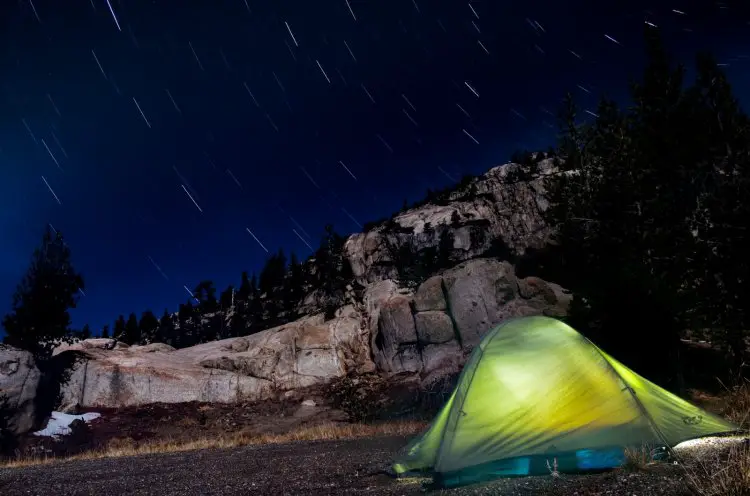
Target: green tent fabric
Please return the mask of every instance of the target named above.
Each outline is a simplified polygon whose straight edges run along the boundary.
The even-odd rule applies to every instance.
[[[643,378],[604,352],[568,325],[551,318],[538,316],[510,320],[490,331],[472,353],[451,396],[426,432],[407,445],[392,467],[398,475],[430,472],[439,485],[454,486],[505,476],[549,474],[547,463],[556,463],[560,472],[611,468],[623,464],[625,447],[671,447],[685,440],[739,430],[737,426],[686,401]]]

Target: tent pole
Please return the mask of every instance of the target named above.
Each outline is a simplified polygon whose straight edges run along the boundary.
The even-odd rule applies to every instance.
[[[499,324],[483,337],[473,350],[458,379],[455,392],[457,393],[465,379],[467,383],[463,396],[460,399],[457,394],[448,417],[446,420],[446,425],[441,436],[436,458],[433,469],[437,468],[444,455],[443,451],[446,444],[446,436],[450,425],[454,423],[452,435],[455,435],[455,431],[462,411],[463,405],[472,382],[477,368],[484,354],[482,343],[491,341],[494,337],[509,321]],[[468,371],[466,367],[472,363],[473,368]],[[474,364],[473,361],[475,355],[478,355]],[[465,377],[469,372],[471,376]],[[457,411],[452,411],[457,408],[458,407]]]
[[[652,417],[637,396],[636,392],[627,384],[607,359],[599,348],[585,336],[581,335],[597,352],[602,359],[604,360],[608,367],[624,385],[633,400],[641,413],[646,419],[650,426],[656,434],[659,439],[663,442],[668,452],[677,460],[678,457]]]

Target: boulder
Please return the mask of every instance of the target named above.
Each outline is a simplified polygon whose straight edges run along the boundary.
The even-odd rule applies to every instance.
[[[433,276],[422,283],[415,292],[414,299],[415,310],[419,312],[430,311],[446,311],[447,305],[443,289],[443,279],[439,276]]]
[[[506,262],[500,262],[494,259],[476,259],[461,264],[445,272],[443,276],[452,317],[463,346],[473,348],[490,329],[504,320],[519,315],[514,311],[510,311],[509,303],[518,297],[518,284],[512,265]]]
[[[441,344],[430,344],[425,346],[422,350],[422,355],[423,367],[421,371],[421,381],[428,384],[433,382],[440,378],[453,375],[460,372],[461,368],[466,360],[467,356],[456,341],[451,341]]]
[[[398,374],[404,372],[418,372],[421,368],[421,361],[417,345],[418,341],[416,327],[412,312],[410,297],[398,295],[392,297],[381,305],[375,342],[375,362],[382,371],[392,374]]]
[[[440,311],[423,311],[415,314],[414,318],[419,342],[423,344],[439,344],[448,342],[456,339],[456,335],[455,328],[450,316],[446,312]]]
[[[413,296],[401,294],[397,291],[377,291],[382,300],[370,306],[378,308],[378,313],[370,317],[372,352],[379,370],[387,374],[418,373],[427,381],[457,372],[471,351],[492,328],[510,318],[534,315],[564,315],[571,299],[561,287],[536,278],[527,278],[519,281],[511,264],[488,258],[470,260],[429,279],[416,288]],[[444,305],[440,304],[437,287],[442,295],[445,287]],[[431,310],[442,305],[445,310]],[[375,283],[383,287],[385,282]]]
[[[36,396],[41,380],[41,374],[31,353],[5,345],[0,344],[0,414],[5,418],[0,420],[6,424],[5,428],[14,435],[19,435],[42,428],[45,419],[45,412],[38,412],[35,403]]]
[[[365,373],[373,371],[375,367],[371,360],[368,345],[369,332],[360,325],[361,319],[352,317],[352,312],[344,311],[345,316],[322,323],[322,319],[307,318],[245,337],[216,341],[178,350],[155,345],[108,348],[84,341],[55,351],[59,354],[78,349],[86,359],[75,366],[70,380],[63,387],[64,411],[76,407],[115,407],[160,402],[174,403],[194,401],[223,403],[270,398],[284,391],[321,384],[350,373]]]

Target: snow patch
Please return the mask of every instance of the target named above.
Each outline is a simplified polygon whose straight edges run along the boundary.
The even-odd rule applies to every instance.
[[[34,432],[32,435],[57,438],[55,437],[66,435],[71,433],[70,424],[75,420],[82,420],[87,423],[101,416],[101,413],[87,413],[80,415],[72,415],[59,412],[52,412],[51,416],[45,428],[39,431]]]

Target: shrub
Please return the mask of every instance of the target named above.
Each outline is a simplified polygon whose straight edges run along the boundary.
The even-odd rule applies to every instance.
[[[346,413],[351,421],[358,422],[365,422],[375,420],[389,407],[390,400],[387,394],[388,384],[378,375],[373,374],[358,377],[346,376],[333,381],[328,386],[327,396],[331,401],[334,407],[339,409]]]
[[[726,393],[722,396],[722,406],[720,414],[729,420],[739,425],[742,429],[746,429],[750,428],[750,381],[747,379],[743,379],[735,385],[726,389]]]

